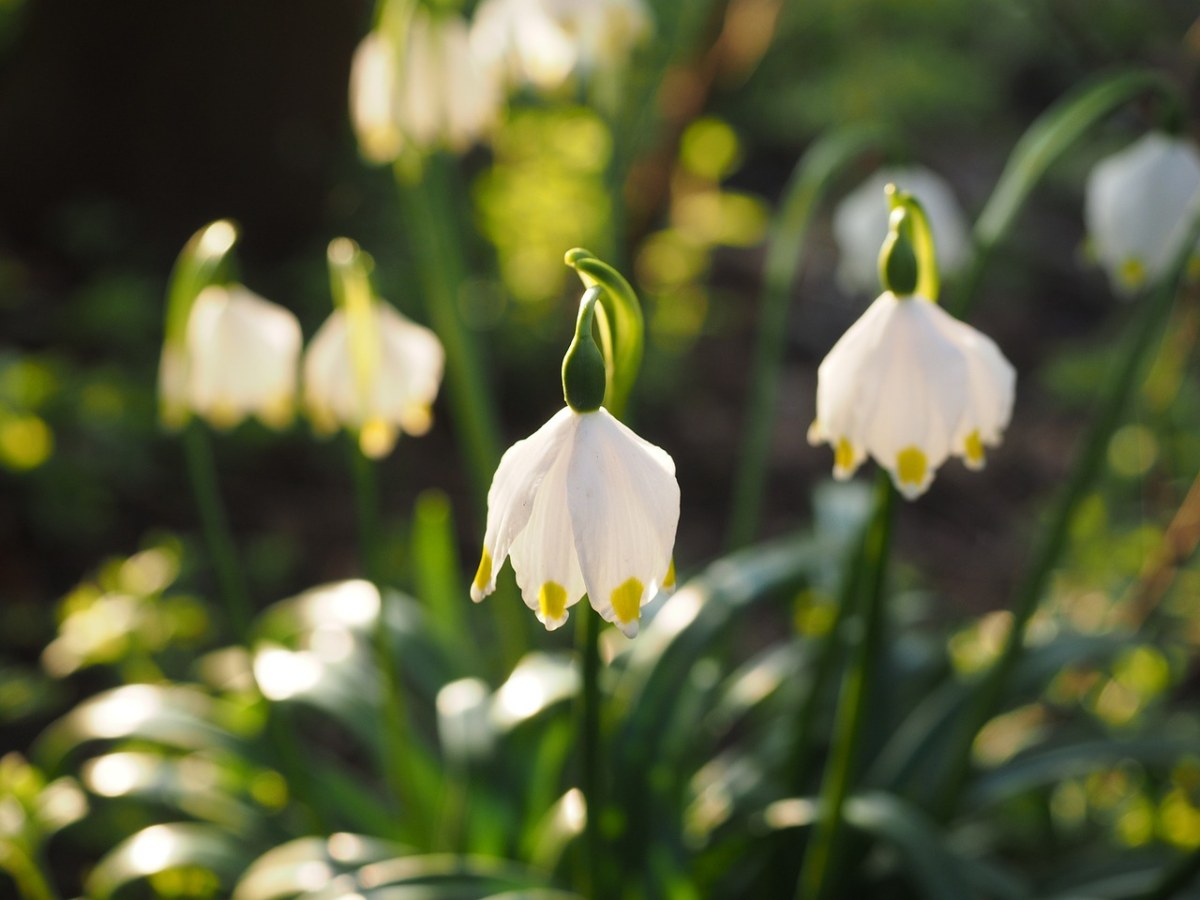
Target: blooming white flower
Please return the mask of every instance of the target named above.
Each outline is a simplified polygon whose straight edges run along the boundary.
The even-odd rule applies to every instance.
[[[357,432],[364,455],[378,458],[392,451],[400,430],[415,435],[426,433],[432,421],[430,409],[441,382],[445,352],[433,331],[412,322],[380,299],[371,302],[371,326],[361,341],[352,335],[345,310],[337,309],[324,323],[311,342],[304,359],[304,405],[316,431],[329,434],[344,426]]]
[[[938,267],[942,274],[952,274],[963,266],[969,257],[970,239],[966,217],[948,184],[937,174],[923,167],[898,167],[879,170],[846,196],[834,212],[833,230],[840,256],[837,277],[840,286],[848,293],[875,294],[879,288],[878,259],[879,249],[888,232],[889,209],[885,187],[892,184],[916,198],[924,208],[938,253]]]
[[[652,17],[642,0],[483,0],[476,12],[470,38],[477,54],[515,83],[529,83],[540,89],[550,90],[560,85],[574,72],[584,73],[615,68],[625,61],[634,47],[650,35],[653,27]]]
[[[1193,142],[1154,131],[1094,166],[1086,185],[1085,214],[1087,229],[1096,257],[1109,274],[1117,292],[1128,295],[1161,276],[1180,251],[1200,192],[1200,155]],[[1200,246],[1192,264],[1200,264]]]
[[[210,285],[197,296],[189,312],[182,346],[165,345],[160,368],[160,396],[169,425],[180,425],[188,411],[200,415],[216,427],[228,429],[252,414],[271,427],[284,427],[291,421],[295,402],[298,362],[303,335],[294,315],[281,306],[264,299],[240,285],[220,286]]]
[[[641,607],[675,580],[671,558],[679,514],[680,495],[672,459],[666,452],[642,439],[602,408],[581,414],[567,406],[531,436],[513,445],[502,458],[488,495],[488,519],[481,562],[470,591],[476,603],[494,590],[496,574],[510,555],[525,602],[549,630],[565,623],[569,610],[586,591],[593,609],[631,638],[637,633]]]
[[[897,489],[910,500],[927,490],[935,471],[951,453],[961,456],[970,469],[984,466],[984,447],[998,444],[1011,416],[1016,373],[992,340],[941,309],[936,303],[917,295],[898,296],[890,291],[883,293],[837,342],[818,369],[817,416],[809,432],[809,443],[829,442],[835,453],[834,477],[848,479],[869,453],[890,473]]]
[[[353,57],[350,80],[350,107],[352,120],[364,157],[376,163],[392,162],[410,142],[422,151],[442,145],[460,153],[493,125],[500,103],[499,87],[493,74],[472,52],[467,27],[462,18],[447,12],[431,12],[418,3],[403,16],[386,17],[380,28],[363,39]]]

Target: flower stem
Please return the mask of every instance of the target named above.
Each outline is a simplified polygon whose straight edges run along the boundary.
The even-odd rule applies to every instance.
[[[379,766],[393,799],[404,814],[401,818],[413,823],[422,821],[405,805],[414,803],[415,798],[410,790],[409,767],[406,761],[413,750],[405,702],[405,691],[401,674],[395,660],[389,630],[389,594],[382,584],[380,566],[380,533],[377,476],[374,462],[363,455],[354,439],[350,438],[347,442],[353,478],[361,562],[364,573],[378,591],[379,603],[373,645],[381,695],[383,725],[379,747],[380,755]]]
[[[46,874],[46,867],[40,858],[42,854],[36,851],[25,853],[20,846],[9,846],[5,862],[7,870],[12,877],[23,900],[58,900],[59,896],[52,883]]]
[[[738,549],[753,541],[758,527],[766,479],[767,461],[772,435],[792,285],[803,260],[807,231],[822,199],[838,176],[866,153],[881,146],[885,133],[875,127],[857,126],[832,133],[818,140],[798,162],[784,193],[784,199],[769,236],[760,306],[761,310],[750,383],[748,420],[733,489],[733,505],[726,549]]]
[[[602,889],[603,868],[601,861],[602,845],[600,831],[600,821],[604,807],[600,751],[600,710],[599,675],[601,664],[599,649],[600,618],[589,609],[580,608],[578,612],[577,637],[580,657],[582,684],[577,715],[578,719],[581,768],[580,773],[580,789],[584,797],[586,813],[581,872],[581,895],[598,897],[606,896]]]
[[[466,277],[466,266],[455,230],[455,204],[446,160],[438,156],[430,156],[419,181],[413,184],[403,172],[396,173],[409,226],[408,231],[430,322],[445,347],[447,366],[447,384],[454,425],[463,446],[478,501],[477,511],[486,511],[484,500],[500,456],[499,428],[492,399],[486,383],[478,349],[460,314],[461,289]]]
[[[221,498],[212,448],[203,424],[193,419],[183,430],[182,438],[188,472],[205,539],[231,626],[238,641],[249,648],[251,612],[248,590],[240,567],[225,508]]]
[[[1078,507],[1100,475],[1109,442],[1136,387],[1142,383],[1142,372],[1172,307],[1186,262],[1200,235],[1200,215],[1196,216],[1171,270],[1150,297],[1142,298],[1139,314],[1129,328],[1125,345],[1107,371],[1108,379],[1101,392],[1100,404],[1068,481],[1049,520],[1040,535],[1014,601],[1011,627],[996,663],[986,672],[951,741],[944,777],[935,799],[935,812],[944,820],[952,816],[969,769],[972,747],[979,732],[997,710],[1022,653],[1026,628],[1037,608],[1050,577],[1066,545],[1069,530]]]
[[[855,777],[872,686],[883,643],[883,594],[890,548],[894,491],[887,472],[879,471],[873,515],[864,537],[861,566],[865,571],[865,591],[860,609],[861,635],[843,682],[833,743],[821,790],[819,819],[801,869],[796,895],[803,900],[823,900],[838,896],[837,888],[845,842],[843,810]]]

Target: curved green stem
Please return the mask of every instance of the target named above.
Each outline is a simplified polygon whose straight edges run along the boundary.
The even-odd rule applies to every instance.
[[[582,862],[580,872],[580,893],[585,896],[601,897],[606,895],[603,890],[604,867],[601,858],[603,847],[599,828],[605,801],[602,791],[602,779],[600,749],[600,709],[599,676],[601,665],[599,650],[600,619],[591,609],[581,608],[576,614],[578,618],[577,631],[582,683],[577,713],[579,734],[580,760],[580,789],[584,797],[586,813]]]
[[[188,473],[211,560],[215,570],[224,605],[236,638],[244,646],[249,647],[251,608],[247,589],[221,497],[211,445],[203,424],[193,420],[185,427],[182,436]]]
[[[1174,108],[1182,105],[1178,89],[1159,73],[1127,70],[1111,74],[1065,97],[1040,116],[1024,134],[1014,149],[996,185],[973,230],[975,249],[970,266],[947,305],[948,311],[960,318],[965,317],[973,305],[984,273],[996,248],[1007,237],[1030,194],[1053,164],[1115,110],[1145,93],[1155,93]]]
[[[935,811],[944,819],[953,814],[970,766],[971,752],[975,737],[998,708],[1023,649],[1025,630],[1041,599],[1051,575],[1065,547],[1074,515],[1102,469],[1110,438],[1120,422],[1131,395],[1139,384],[1151,350],[1167,319],[1190,254],[1200,238],[1200,214],[1197,214],[1170,272],[1149,298],[1144,296],[1138,316],[1129,328],[1125,345],[1108,371],[1108,379],[1102,390],[1100,404],[1070,476],[1053,513],[1039,537],[1013,605],[1011,627],[997,661],[984,676],[953,737],[944,778],[935,801]]]
[[[877,127],[857,126],[822,137],[808,150],[795,167],[768,238],[759,324],[750,383],[748,420],[733,489],[733,508],[726,549],[742,548],[753,540],[758,526],[775,410],[792,285],[803,261],[807,233],[816,212],[832,183],[859,158],[886,145],[886,132]]]
[[[615,417],[622,418],[641,364],[644,348],[644,319],[640,303],[631,285],[617,270],[583,248],[574,248],[565,253],[564,262],[576,271],[587,289],[600,288],[595,311],[606,368],[605,406]]]
[[[447,387],[455,428],[462,443],[478,501],[477,511],[485,511],[485,500],[500,454],[499,428],[492,397],[487,385],[477,343],[462,320],[459,309],[460,295],[466,276],[466,266],[455,229],[454,198],[450,188],[446,159],[436,156],[427,159],[422,179],[412,184],[405,173],[397,169],[397,180],[409,224],[408,232],[430,322],[443,344],[446,353]]]
[[[825,900],[837,896],[845,839],[844,807],[856,776],[864,727],[877,665],[883,646],[883,596],[890,545],[894,491],[887,473],[880,470],[877,479],[874,513],[864,539],[863,562],[867,580],[860,615],[862,630],[851,664],[845,675],[831,752],[821,792],[819,820],[805,855],[796,894],[802,900]]]

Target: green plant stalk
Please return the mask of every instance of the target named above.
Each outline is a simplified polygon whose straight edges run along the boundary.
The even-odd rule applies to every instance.
[[[448,183],[447,161],[438,155],[427,158],[421,179],[414,182],[402,165],[396,166],[395,177],[408,221],[412,247],[430,322],[443,344],[446,353],[447,387],[454,425],[465,456],[476,501],[474,512],[477,518],[486,520],[486,499],[500,456],[500,431],[491,394],[486,385],[477,345],[459,314],[459,296],[466,274],[466,266],[454,228],[453,196]],[[525,613],[510,588],[498,584],[495,602],[490,604],[505,670],[511,669],[529,645],[529,627]]]
[[[406,761],[411,751],[411,732],[405,701],[406,694],[401,674],[393,654],[388,629],[388,596],[381,579],[380,558],[380,532],[377,477],[374,462],[363,455],[354,439],[349,437],[347,443],[354,483],[355,504],[362,566],[367,579],[372,582],[379,594],[379,607],[373,641],[376,665],[378,671],[383,715],[380,768],[392,797],[402,813],[398,820],[408,822],[409,826],[400,830],[407,833],[415,829],[421,834],[421,823],[426,822],[420,811],[405,807],[417,803],[417,792],[412,790],[411,773]]]
[[[202,423],[192,419],[183,430],[182,438],[189,477],[206,542],[229,620],[237,640],[244,646],[249,647],[251,612],[248,592],[238,559],[225,508],[222,502],[211,444]]]
[[[604,891],[604,868],[601,856],[603,849],[600,827],[605,801],[602,791],[603,782],[601,768],[600,743],[600,708],[599,675],[601,664],[599,649],[600,618],[594,611],[579,603],[578,612],[577,637],[581,668],[581,691],[577,714],[579,731],[580,761],[580,790],[584,796],[586,813],[582,863],[580,869],[580,892],[583,896],[598,897],[608,896]]]
[[[963,319],[974,305],[980,283],[996,249],[1011,231],[1029,196],[1053,164],[1090,133],[1091,129],[1120,107],[1145,93],[1155,93],[1166,103],[1171,111],[1184,108],[1177,88],[1159,73],[1139,70],[1126,70],[1110,74],[1069,94],[1041,115],[1027,130],[1018,142],[973,230],[974,251],[969,268],[946,304],[947,311]]]
[[[821,137],[797,163],[785,192],[782,206],[774,221],[768,239],[759,324],[750,379],[748,418],[733,489],[733,507],[726,544],[728,550],[743,548],[754,539],[759,521],[774,420],[792,285],[803,261],[807,234],[815,213],[833,182],[859,158],[884,146],[886,132],[874,126],[855,126]]]
[[[1169,900],[1190,886],[1200,875],[1200,849],[1193,851],[1181,859],[1164,873],[1162,879],[1152,888],[1144,894],[1139,896],[1136,900]]]
[[[844,807],[855,778],[872,685],[883,644],[883,597],[890,546],[895,491],[886,472],[878,472],[874,510],[864,541],[863,567],[866,571],[865,592],[861,609],[862,634],[843,683],[831,753],[822,787],[816,829],[804,858],[796,893],[799,900],[825,900],[838,896],[837,886],[845,853],[845,834]]]
[[[446,160],[436,154],[426,159],[422,177],[415,183],[398,167],[396,177],[409,224],[408,229],[429,320],[445,348],[448,392],[455,428],[463,447],[478,501],[476,510],[486,512],[486,496],[500,456],[499,427],[492,398],[485,381],[478,348],[461,317],[459,309],[460,294],[466,275],[466,266],[460,247],[460,238],[454,233],[454,197],[450,187]]]
[[[20,847],[10,843],[0,870],[7,870],[14,880],[22,900],[59,900],[59,896],[52,883],[45,873],[45,867],[38,858],[42,854],[34,852],[27,853]]]
[[[1024,633],[1068,540],[1070,526],[1078,507],[1100,474],[1111,436],[1121,421],[1123,412],[1138,385],[1152,349],[1170,313],[1187,260],[1200,237],[1200,218],[1197,214],[1168,275],[1150,296],[1141,298],[1140,314],[1130,326],[1125,346],[1108,372],[1108,380],[1101,392],[1100,404],[1068,481],[1047,524],[1041,532],[1013,605],[1011,627],[996,663],[983,675],[977,692],[951,742],[945,777],[935,798],[934,811],[944,821],[953,815],[969,770],[973,743],[985,724],[996,712],[1024,648]]]

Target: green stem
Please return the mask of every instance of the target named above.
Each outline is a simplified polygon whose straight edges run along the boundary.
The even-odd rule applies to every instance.
[[[581,895],[598,897],[604,896],[602,879],[604,871],[601,860],[602,846],[600,825],[605,799],[602,793],[602,780],[600,746],[600,710],[599,675],[601,663],[599,651],[600,620],[597,614],[580,604],[577,627],[582,681],[578,714],[581,768],[580,773],[580,789],[584,796],[586,813],[581,872]]]
[[[1050,577],[1064,549],[1075,513],[1101,472],[1111,436],[1120,423],[1131,394],[1142,381],[1142,375],[1148,356],[1170,313],[1187,260],[1200,237],[1200,215],[1196,216],[1171,270],[1151,296],[1142,298],[1138,317],[1130,325],[1125,346],[1109,369],[1098,409],[1071,474],[1052,515],[1040,535],[1014,603],[1011,627],[996,663],[982,678],[973,701],[967,708],[950,745],[945,776],[935,800],[935,811],[943,820],[952,816],[969,770],[972,747],[979,732],[997,710],[1024,648],[1024,632],[1040,601]]]
[[[732,515],[727,540],[728,550],[746,546],[754,539],[759,522],[772,434],[792,285],[803,260],[807,232],[821,201],[834,181],[859,158],[883,145],[885,133],[876,127],[856,126],[827,135],[814,143],[797,164],[784,193],[783,205],[774,221],[768,240],[759,324],[750,382],[748,422],[734,482]]]
[[[415,823],[422,821],[413,809],[406,808],[406,802],[411,805],[417,800],[410,788],[408,754],[413,752],[401,673],[394,657],[388,624],[388,593],[383,587],[380,569],[380,534],[377,480],[374,462],[363,455],[351,437],[347,442],[353,477],[360,550],[363,572],[379,593],[379,606],[374,635],[373,645],[381,695],[383,725],[381,732],[379,765],[391,794],[410,830]]]
[[[1136,900],[1168,900],[1181,892],[1191,885],[1200,875],[1200,848],[1179,860],[1176,864],[1165,872],[1161,880],[1150,890]]]
[[[203,424],[193,419],[183,430],[182,438],[189,477],[206,542],[230,623],[239,642],[249,647],[251,609],[247,587],[240,567],[225,508],[221,498],[212,448]]]
[[[854,781],[876,668],[883,646],[883,598],[892,527],[892,509],[895,492],[886,472],[880,471],[877,480],[874,512],[864,540],[863,567],[866,571],[866,590],[860,615],[862,631],[850,666],[844,679],[831,754],[821,792],[819,818],[801,870],[796,896],[805,900],[824,900],[836,896],[845,842],[844,807]]]
[[[59,900],[59,896],[52,883],[45,873],[44,867],[38,858],[41,854],[35,852],[25,853],[18,847],[10,847],[6,864],[9,872],[12,876],[22,900]]]
[[[446,355],[448,393],[455,427],[463,444],[478,502],[477,511],[486,511],[485,500],[500,454],[499,428],[492,398],[487,386],[476,343],[461,317],[459,307],[461,292],[466,276],[466,266],[455,229],[455,199],[450,188],[446,161],[437,155],[427,159],[422,179],[414,185],[399,171],[397,177],[409,225],[408,231],[430,322],[443,344]]]

